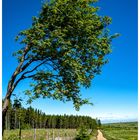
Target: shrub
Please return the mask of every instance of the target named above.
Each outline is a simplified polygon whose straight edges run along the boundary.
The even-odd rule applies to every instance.
[[[24,124],[26,123],[22,124],[21,129],[31,129],[31,128],[30,124]]]
[[[76,140],[90,140],[90,134],[89,134],[87,129],[83,127],[81,128],[80,129],[75,139]]]
[[[19,137],[15,134],[10,135],[7,139],[8,140],[19,140]]]

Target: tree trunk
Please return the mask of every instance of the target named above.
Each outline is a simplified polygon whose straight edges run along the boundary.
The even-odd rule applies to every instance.
[[[8,84],[7,89],[7,93],[5,98],[4,103],[2,110],[2,137],[4,133],[5,123],[5,119],[8,108],[10,102],[10,98],[12,93],[17,85],[22,79],[23,81],[23,77],[21,77],[25,75],[23,75],[16,81],[15,81],[18,74],[19,74],[23,71],[30,65],[32,61],[28,63],[25,64],[23,68],[22,70],[22,68],[25,58],[26,55],[29,49],[27,45],[24,50],[24,53],[21,59],[23,60],[19,63],[19,64],[11,77],[11,78]]]
[[[10,100],[11,95],[13,91],[18,83],[17,84],[13,86],[15,80],[17,75],[18,75],[18,70],[16,70],[12,76],[10,82],[9,80],[7,91],[6,96],[4,100],[4,104],[2,110],[2,135],[3,137],[5,126],[5,120],[7,111],[9,106]]]
[[[2,112],[2,137],[4,133],[5,123],[5,119],[8,108],[10,101],[10,99],[9,98],[5,98],[3,107]]]

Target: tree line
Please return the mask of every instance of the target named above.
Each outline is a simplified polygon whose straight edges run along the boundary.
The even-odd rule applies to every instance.
[[[101,124],[97,124],[101,121],[94,119],[88,116],[69,115],[63,114],[65,115],[47,115],[43,112],[40,110],[32,108],[31,106],[27,108],[22,107],[19,101],[18,100],[14,100],[14,103],[10,102],[10,104],[8,112],[6,115],[5,124],[5,129],[17,129],[22,128],[20,129],[41,128],[57,128],[74,129],[78,128],[82,126],[86,126],[87,128],[94,129]]]

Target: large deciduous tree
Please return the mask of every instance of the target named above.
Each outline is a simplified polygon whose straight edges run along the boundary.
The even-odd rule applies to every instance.
[[[93,78],[101,72],[101,66],[107,62],[105,56],[111,52],[111,40],[116,36],[110,36],[107,27],[111,22],[111,18],[104,16],[99,16],[97,13],[99,8],[93,6],[96,0],[53,0],[52,2],[43,4],[42,10],[38,16],[33,18],[32,26],[28,29],[20,32],[16,38],[20,42],[22,47],[14,54],[17,58],[19,64],[10,79],[7,87],[7,91],[2,111],[3,123],[3,130],[4,128],[5,118],[11,96],[14,90],[20,82],[26,79],[31,79],[32,82],[30,90],[26,90],[26,94],[30,95],[29,102],[30,102],[34,99],[41,97],[44,97],[56,99],[63,101],[72,101],[77,110],[81,105],[89,103],[87,99],[82,99],[80,93],[80,86],[89,87]]]

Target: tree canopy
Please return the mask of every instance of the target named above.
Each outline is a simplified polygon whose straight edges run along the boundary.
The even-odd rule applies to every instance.
[[[41,97],[46,97],[56,99],[63,101],[73,101],[75,108],[78,109],[81,105],[89,103],[87,99],[82,99],[80,93],[80,86],[89,87],[93,78],[98,74],[100,74],[102,65],[106,64],[108,60],[104,57],[111,52],[111,42],[114,37],[109,35],[108,25],[111,23],[111,18],[107,16],[99,16],[97,12],[99,8],[92,5],[97,1],[95,0],[55,0],[50,3],[46,3],[44,4],[40,13],[37,17],[33,17],[32,25],[30,28],[20,32],[16,39],[20,41],[20,43],[26,46],[14,53],[17,57],[18,61],[21,65],[18,72],[18,76],[20,73],[20,78],[15,82],[15,86],[20,81],[26,78],[31,78],[33,81],[31,85],[31,90],[26,90],[26,94],[30,95],[29,103],[33,99]]]
[[[117,36],[117,35],[110,36],[108,26],[111,22],[111,18],[107,16],[99,16],[97,12],[98,12],[99,8],[94,6],[95,0],[54,0],[49,3],[48,2],[44,3],[42,9],[40,13],[37,17],[33,17],[32,27],[20,32],[16,38],[24,47],[21,48],[13,54],[17,57],[19,64],[16,70],[13,74],[9,82],[8,87],[7,97],[10,97],[13,91],[19,82],[27,78],[32,79],[31,88],[30,90],[26,90],[26,94],[30,96],[29,101],[30,103],[34,99],[41,97],[46,98],[44,97],[56,99],[63,101],[73,101],[75,108],[78,109],[81,105],[89,103],[88,99],[82,99],[80,93],[80,87],[82,86],[86,88],[90,86],[92,79],[98,74],[100,74],[102,65],[106,64],[108,60],[104,57],[111,52],[111,43],[113,38]]]

